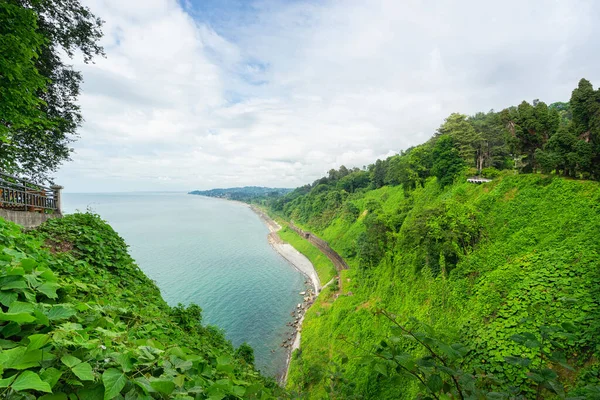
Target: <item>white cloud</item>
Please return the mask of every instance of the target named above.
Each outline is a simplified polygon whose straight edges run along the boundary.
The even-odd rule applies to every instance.
[[[185,1],[185,11],[176,0],[87,0],[92,10],[106,21],[104,43],[108,57],[82,67],[86,81],[81,101],[86,120],[72,162],[65,165],[56,179],[72,191],[191,189],[243,185],[296,186],[310,182],[338,165],[361,166],[427,139],[447,115],[456,111],[467,113],[501,108],[536,97],[549,102],[567,99],[581,76],[600,84],[600,59],[594,45],[600,31],[594,20],[600,8],[595,1],[507,1],[503,2],[415,0],[406,1],[256,2],[249,12],[254,15],[236,20],[233,13],[225,26],[193,13],[193,2]]]

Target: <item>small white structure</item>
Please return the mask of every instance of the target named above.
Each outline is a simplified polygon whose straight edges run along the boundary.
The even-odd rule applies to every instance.
[[[489,179],[478,177],[472,177],[467,179],[467,182],[477,184],[479,184],[491,182],[491,179]]]

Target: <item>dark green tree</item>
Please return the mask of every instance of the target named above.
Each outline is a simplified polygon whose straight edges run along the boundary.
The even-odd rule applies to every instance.
[[[592,153],[590,162],[589,171],[595,179],[600,179],[600,91],[594,91],[592,84],[583,78],[579,83],[578,87],[572,92],[572,96],[570,102],[573,118],[573,129],[578,138],[590,144]]]
[[[14,2],[4,1],[0,3],[0,148],[6,148],[12,141],[12,132],[37,124],[47,124],[47,120],[42,111],[43,101],[37,94],[46,90],[48,82],[39,72],[35,65],[45,41],[44,36],[38,32],[38,22],[36,14],[30,9],[24,8]],[[8,161],[6,155],[0,153],[0,168]]]
[[[464,159],[466,164],[470,166],[475,164],[475,162],[477,151],[481,146],[482,138],[481,134],[475,130],[472,124],[468,120],[468,116],[461,114],[453,113],[445,120],[438,130],[438,135],[449,135],[454,141],[454,146],[458,149],[460,156]]]
[[[103,55],[103,48],[97,43],[102,35],[101,29],[102,21],[92,14],[89,8],[81,5],[79,0],[10,0],[2,3],[8,3],[13,11],[7,14],[8,7],[0,8],[0,19],[10,19],[11,15],[32,13],[34,18],[28,17],[22,21],[28,24],[27,29],[33,29],[38,38],[34,46],[30,46],[27,41],[21,42],[24,47],[32,48],[36,54],[30,54],[30,59],[39,76],[44,78],[45,86],[39,85],[39,78],[32,75],[28,78],[32,86],[29,95],[35,97],[36,105],[42,117],[48,123],[4,124],[9,131],[10,142],[1,144],[0,151],[1,167],[16,173],[24,173],[39,181],[49,180],[51,175],[63,162],[68,160],[71,152],[69,145],[76,137],[76,132],[83,120],[77,100],[83,75],[64,62],[63,53],[72,58],[77,51],[82,54],[85,62],[91,62],[94,56]],[[12,54],[13,50],[0,52],[0,58],[4,59]],[[1,102],[11,101],[3,97]]]
[[[479,113],[469,118],[469,123],[472,125],[480,139],[477,143],[475,150],[476,168],[480,171],[488,167],[493,167],[498,169],[502,169],[506,167],[509,153],[507,142],[506,131],[503,126],[498,113],[491,111],[487,113]]]
[[[250,365],[254,365],[255,360],[254,351],[252,347],[244,341],[236,350],[235,353],[236,358],[243,360],[246,364]]]
[[[340,179],[337,184],[338,187],[350,193],[354,193],[357,189],[369,187],[370,182],[370,177],[368,172],[356,169],[349,174]]]
[[[431,156],[430,143],[428,143],[418,146],[409,149],[399,155],[389,158],[388,167],[386,178],[386,184],[393,185],[402,185],[405,192],[409,192],[418,186],[422,186],[429,175],[430,177],[431,163]]]
[[[438,183],[443,187],[452,184],[455,178],[464,168],[464,162],[459,152],[454,145],[455,143],[453,138],[444,134],[438,138],[433,148],[432,153],[433,163],[432,174],[437,177]]]
[[[388,166],[386,161],[378,159],[374,164],[370,165],[371,182],[375,188],[379,188],[385,185],[385,181],[387,172],[387,168]]]
[[[521,172],[531,172],[535,171],[536,163],[535,156],[536,150],[542,148],[547,141],[557,130],[560,124],[560,116],[556,109],[550,109],[545,103],[537,101],[532,105],[524,100],[518,107],[514,107],[507,109],[502,112],[502,118],[514,140],[512,144],[514,154],[521,154],[525,156],[525,162]]]

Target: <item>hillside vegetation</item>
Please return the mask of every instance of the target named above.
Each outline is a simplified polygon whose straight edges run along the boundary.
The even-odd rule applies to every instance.
[[[140,270],[128,254],[126,244],[112,229],[97,216],[90,214],[74,214],[61,219],[51,220],[35,231],[23,233],[19,227],[0,218],[0,348],[0,397],[7,399],[144,399],[176,398],[181,399],[262,399],[279,397],[276,385],[264,379],[253,369],[253,350],[246,344],[235,350],[218,329],[201,325],[201,309],[196,305],[171,307],[164,302],[157,287]]]
[[[197,190],[189,192],[188,194],[219,198],[238,201],[251,202],[259,198],[271,198],[284,195],[292,191],[292,189],[280,188],[274,188],[251,186],[245,186],[247,187],[228,188],[224,189],[220,188],[207,190]]]
[[[533,175],[503,176],[483,186],[459,183],[442,190],[433,178],[406,196],[401,187],[388,187],[350,195],[337,207],[327,209],[335,216],[325,225],[306,217],[305,223],[318,231],[354,267],[342,279],[344,288],[338,296],[325,292],[308,312],[303,327],[301,351],[294,354],[289,382],[290,389],[306,394],[310,398],[414,398],[416,394],[428,392],[415,377],[401,371],[394,362],[380,358],[381,346],[387,346],[396,354],[424,355],[423,347],[392,329],[392,320],[377,311],[384,310],[403,326],[428,335],[438,343],[465,345],[459,357],[460,369],[480,378],[476,379],[479,388],[492,392],[535,398],[538,391],[537,377],[530,374],[534,368],[544,370],[555,389],[543,386],[542,397],[561,394],[560,383],[572,395],[578,394],[590,399],[582,387],[598,383],[598,360],[600,321],[600,240],[600,186],[597,182],[571,180]],[[378,239],[383,251],[377,262],[367,263],[356,249],[363,235],[378,223],[386,224],[384,235]],[[432,365],[428,375],[440,375],[442,385],[449,383],[451,375]],[[347,208],[358,209],[358,216],[348,216]],[[521,341],[513,335],[525,335],[528,341]],[[293,213],[295,220],[303,216],[299,213]]]
[[[582,79],[568,103],[555,103],[549,106],[537,100],[497,112],[449,116],[428,142],[363,168],[330,170],[327,176],[277,199],[266,201],[272,213],[320,236],[352,266],[340,274],[339,284],[324,292],[308,312],[303,327],[301,350],[293,354],[288,388],[308,398],[365,398],[369,399],[422,398],[599,398],[600,302],[600,185],[596,181],[600,176],[600,92]],[[494,179],[480,186],[465,182],[473,173]]]

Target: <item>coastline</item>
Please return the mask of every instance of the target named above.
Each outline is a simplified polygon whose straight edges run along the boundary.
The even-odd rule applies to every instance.
[[[305,276],[312,284],[314,291],[310,290],[300,293],[305,295],[303,303],[299,303],[296,308],[291,314],[295,321],[287,324],[293,328],[292,336],[283,342],[282,346],[288,349],[285,373],[278,381],[284,386],[287,381],[291,359],[292,352],[300,348],[301,335],[302,325],[306,311],[311,306],[322,289],[320,280],[312,263],[302,254],[291,245],[281,240],[277,232],[282,229],[280,225],[261,210],[251,204],[250,208],[256,213],[269,229],[268,240],[272,247],[295,268]]]
[[[290,244],[282,240],[277,233],[282,227],[262,210],[255,206],[241,201],[222,198],[216,198],[222,200],[233,202],[243,206],[248,207],[256,214],[267,227],[269,231],[267,238],[269,243],[275,250],[280,255],[294,268],[307,278],[306,284],[312,286],[308,290],[298,293],[304,297],[302,303],[298,303],[296,307],[291,313],[293,321],[286,324],[292,328],[292,333],[288,338],[284,340],[281,346],[287,350],[285,372],[275,377],[281,386],[285,386],[287,381],[292,354],[294,350],[300,349],[301,335],[302,325],[306,311],[313,304],[321,290],[332,282],[330,281],[324,286],[322,286],[316,270],[310,260]],[[205,197],[215,198],[210,196],[202,196]]]

